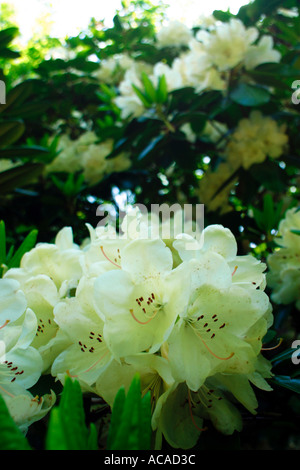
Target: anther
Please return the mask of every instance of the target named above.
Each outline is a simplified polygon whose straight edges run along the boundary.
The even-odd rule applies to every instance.
[[[232,275],[233,277],[236,272],[238,268],[238,266],[235,266],[233,273],[232,271]]]

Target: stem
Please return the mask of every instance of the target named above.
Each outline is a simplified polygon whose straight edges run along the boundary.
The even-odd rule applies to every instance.
[[[161,105],[156,105],[156,113],[160,120],[161,119],[163,121],[169,131],[173,133],[176,131],[175,127],[169,122],[167,118],[163,112],[161,108]]]

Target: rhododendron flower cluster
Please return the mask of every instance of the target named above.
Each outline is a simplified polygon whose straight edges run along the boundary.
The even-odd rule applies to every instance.
[[[278,63],[281,58],[280,52],[275,50],[272,37],[264,35],[259,39],[259,30],[255,27],[247,27],[237,18],[232,19],[226,23],[214,22],[208,27],[203,26],[196,35],[185,25],[179,22],[171,22],[156,33],[156,47],[176,47],[178,50],[171,64],[167,64],[163,61],[155,63],[152,68],[148,66],[148,74],[151,81],[156,84],[159,76],[164,75],[167,83],[168,92],[185,87],[193,87],[197,93],[209,90],[218,90],[223,91],[227,89],[229,75],[233,69],[241,69],[252,70],[261,64],[273,62]],[[134,62],[131,66],[128,61],[128,67],[123,79],[119,85],[119,95],[115,99],[116,105],[120,108],[122,118],[138,117],[146,113],[145,107],[134,91],[132,84],[141,88],[141,74],[142,70],[137,68]],[[114,74],[111,74],[111,83],[115,83]],[[103,63],[103,74],[105,74],[106,62]]]
[[[58,146],[58,155],[51,163],[46,166],[46,173],[62,172],[73,173],[81,171],[83,172],[84,181],[91,185],[95,184],[102,180],[104,176],[113,172],[123,171],[129,168],[131,163],[127,155],[123,153],[108,161],[106,158],[111,152],[114,144],[113,139],[109,139],[99,142],[99,139],[95,133],[91,131],[87,131],[76,139],[72,139],[66,134],[60,136]]]
[[[11,404],[12,409],[16,409],[19,401],[27,399],[32,404],[30,416],[23,417],[25,424],[45,413],[53,396],[42,398],[28,397],[28,389],[44,374],[50,374],[63,384],[66,376],[75,377],[80,383],[83,391],[99,395],[112,407],[117,392],[121,386],[129,387],[133,376],[138,372],[141,378],[142,392],[150,390],[152,399],[152,427],[156,434],[156,445],[159,449],[162,436],[174,447],[189,448],[193,446],[208,421],[226,435],[242,428],[242,418],[234,402],[238,402],[253,414],[257,406],[254,387],[270,391],[267,379],[272,376],[270,363],[262,356],[263,338],[272,323],[272,311],[269,299],[265,292],[265,265],[251,255],[238,256],[236,239],[231,231],[221,225],[209,225],[199,235],[187,230],[181,233],[178,223],[180,217],[174,221],[172,234],[165,240],[156,229],[160,222],[150,221],[137,210],[125,216],[118,232],[111,226],[94,228],[88,225],[89,237],[81,246],[74,243],[71,228],[66,227],[59,232],[54,243],[40,243],[23,256],[20,267],[7,270],[0,282],[5,300],[1,307],[1,335],[3,354],[0,392]],[[16,421],[23,419],[20,413]]]
[[[276,121],[269,116],[265,116],[259,111],[256,110],[251,112],[249,118],[240,120],[237,127],[231,136],[225,151],[228,162],[235,168],[242,166],[247,169],[253,164],[263,162],[267,157],[278,158],[283,154],[288,141],[288,137],[286,133],[286,125],[278,125]]]
[[[279,225],[278,234],[275,240],[277,247],[268,257],[267,262],[269,270],[267,275],[268,283],[272,290],[271,299],[277,303],[286,304],[295,303],[296,308],[300,310],[300,265],[299,261],[300,255],[300,211],[296,208],[292,208],[287,211],[284,218]]]

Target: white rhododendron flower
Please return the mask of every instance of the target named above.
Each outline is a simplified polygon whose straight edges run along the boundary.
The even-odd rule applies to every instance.
[[[161,47],[187,46],[192,38],[192,32],[190,28],[183,23],[179,21],[174,20],[169,22],[166,26],[161,27],[156,34],[157,42],[158,47],[163,48]]]
[[[249,47],[246,53],[244,61],[246,69],[250,70],[253,69],[259,65],[265,63],[276,63],[280,62],[281,56],[280,52],[273,48],[274,44],[272,36],[263,35],[260,39],[257,45],[253,45]]]
[[[141,378],[142,393],[151,392],[152,424],[158,443],[162,434],[173,447],[190,448],[198,438],[205,420],[210,420],[219,431],[229,434],[241,428],[241,415],[227,396],[226,389],[251,413],[255,413],[257,403],[253,386],[266,390],[270,389],[266,380],[271,376],[270,365],[261,355],[262,340],[272,323],[272,307],[265,292],[265,265],[250,255],[238,256],[236,239],[231,231],[221,225],[211,225],[202,230],[195,230],[195,222],[188,219],[183,224],[184,210],[170,211],[167,217],[161,219],[157,213],[149,214],[135,207],[124,216],[118,232],[112,223],[94,228],[88,224],[89,238],[80,246],[74,243],[71,227],[66,227],[59,232],[54,243],[40,243],[22,258],[21,267],[8,270],[2,282],[2,290],[7,299],[3,308],[3,326],[0,331],[3,351],[1,390],[14,411],[17,422],[23,422],[24,428],[50,409],[54,397],[31,399],[26,388],[32,386],[42,374],[49,373],[63,384],[67,375],[78,380],[84,392],[99,395],[111,406],[120,387],[128,388],[134,375],[138,372]],[[177,416],[171,410],[181,404]],[[13,388],[15,381],[20,387],[16,393]],[[7,313],[12,308],[11,324]]]
[[[232,165],[225,161],[220,163],[215,170],[210,169],[206,171],[199,181],[199,187],[197,193],[200,203],[204,204],[208,211],[218,211],[223,214],[232,210],[232,209],[229,203],[229,198],[230,192],[234,189],[237,179],[232,177],[234,173],[235,169]],[[228,181],[228,182],[224,187],[223,185]]]
[[[122,80],[127,69],[134,65],[134,60],[126,54],[117,54],[112,57],[110,57],[101,61],[99,69],[93,72],[93,76],[99,80],[100,82],[104,82],[108,84],[118,84]]]
[[[95,282],[95,306],[104,319],[104,334],[107,341],[116,358],[145,351],[156,352],[167,338],[181,310],[185,308],[186,302],[186,293],[182,287],[185,282],[179,269],[172,270],[173,261],[172,254],[162,240],[141,240],[137,239],[127,244],[121,252],[121,269],[115,269],[101,275]],[[115,286],[115,290],[110,291],[108,285]]]
[[[24,312],[27,306],[26,298],[24,294],[20,288],[20,284],[17,280],[13,279],[0,279],[0,296],[1,300],[0,311],[0,330],[8,324],[8,323],[13,322],[19,318]]]
[[[241,165],[246,169],[256,163],[261,163],[268,157],[276,159],[282,155],[288,143],[288,137],[286,133],[286,127],[284,124],[280,125],[273,119],[268,116],[264,116],[259,110],[252,110],[248,118],[240,120],[237,127],[231,136],[225,150],[227,160],[235,169]]]
[[[48,370],[57,354],[64,345],[64,342],[57,341],[56,334],[57,336],[58,326],[54,318],[54,308],[59,301],[70,294],[77,285],[82,275],[82,260],[83,254],[78,245],[73,242],[73,234],[70,228],[66,227],[57,234],[55,243],[39,243],[30,251],[23,256],[20,268],[11,268],[5,273],[3,281],[10,282],[18,282],[22,294],[26,300],[26,304],[36,316],[36,326],[35,335],[31,345],[41,354],[43,361],[43,372]]]
[[[212,63],[217,66],[221,70],[228,70],[235,67],[242,62],[248,49],[258,37],[258,30],[254,27],[246,28],[240,19],[230,19],[229,22],[220,24],[212,31],[199,31],[196,38],[202,43]]]
[[[11,300],[8,304],[8,287],[19,285],[17,281],[0,279],[0,286],[6,285],[6,299],[4,296],[4,307],[0,312],[0,316],[10,316],[9,322],[3,324],[0,333],[0,393],[5,402],[12,417],[22,432],[26,433],[29,425],[45,416],[55,402],[55,395],[52,391],[50,394],[39,397],[32,396],[28,389],[35,385],[41,376],[43,367],[43,361],[41,355],[33,345],[37,328],[37,321],[34,312],[26,306],[25,296],[21,295],[21,291],[11,290],[10,294]],[[5,309],[9,304],[12,308],[7,311]],[[18,319],[16,317],[16,305],[18,308]],[[22,315],[19,314],[22,310]]]
[[[58,146],[59,154],[50,164],[46,165],[46,173],[64,172],[69,173],[82,172],[86,183],[90,185],[94,185],[101,181],[105,176],[111,173],[125,170],[129,168],[131,164],[130,160],[127,155],[121,153],[114,158],[108,160],[106,157],[112,152],[114,143],[112,139],[108,139],[98,143],[98,136],[93,132],[89,131],[84,133],[77,139],[73,140],[67,135],[60,136]]]
[[[103,337],[103,331],[104,323],[102,319],[96,311],[93,305],[93,293],[94,279],[83,277],[80,282],[76,291],[76,296],[62,300],[56,307],[54,312],[55,316],[55,320],[59,327],[61,333],[66,337],[66,347],[57,357],[54,361],[52,367],[52,374],[58,378],[63,382],[67,373],[79,380],[83,387],[91,387],[96,381],[103,370],[108,366],[112,359],[112,355]]]
[[[300,212],[296,207],[288,210],[279,225],[278,231],[278,235],[275,240],[278,247],[268,256],[267,261],[269,269],[267,276],[267,281],[272,291],[271,297],[274,302],[285,304],[295,303],[296,307],[300,310],[300,223]]]
[[[25,390],[18,390],[18,393],[14,396],[9,397],[3,396],[11,416],[21,431],[25,434],[27,433],[29,426],[35,422],[40,420],[49,413],[56,401],[56,397],[53,391],[40,397],[35,397],[30,393]]]
[[[178,51],[170,64],[160,61],[153,65],[153,71],[148,64],[148,70],[144,67],[138,66],[139,60],[132,64],[126,71],[124,76],[119,85],[119,94],[115,99],[115,104],[121,109],[121,119],[134,118],[147,114],[147,110],[131,86],[133,85],[143,90],[141,72],[145,71],[154,85],[157,86],[159,77],[165,75],[168,92],[185,87],[193,87],[196,93],[212,90],[226,91],[230,72],[237,67],[251,70],[261,64],[271,62],[276,63],[280,61],[281,55],[274,47],[272,36],[263,35],[260,39],[257,27],[245,27],[242,21],[236,18],[232,18],[227,22],[218,22],[214,19],[202,27],[195,36],[190,28],[179,22],[174,21],[163,27],[157,33],[157,43],[158,48],[168,46],[172,47],[185,46],[185,50]],[[116,55],[116,64],[119,57]]]

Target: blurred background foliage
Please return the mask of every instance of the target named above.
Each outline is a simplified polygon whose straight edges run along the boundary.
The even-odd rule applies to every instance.
[[[205,225],[219,223],[231,229],[237,239],[240,254],[252,253],[263,261],[273,251],[278,225],[287,209],[299,205],[300,127],[300,106],[292,102],[292,83],[300,78],[300,26],[298,0],[256,0],[240,9],[236,16],[227,11],[214,11],[214,18],[225,23],[232,18],[240,19],[246,27],[257,26],[260,35],[272,35],[275,49],[281,53],[281,63],[260,65],[252,70],[239,70],[231,74],[226,93],[216,90],[205,90],[200,93],[189,87],[167,91],[163,78],[155,88],[145,73],[141,87],[135,90],[147,112],[137,117],[123,117],[114,100],[119,94],[120,79],[112,84],[98,78],[97,72],[103,63],[119,54],[128,54],[132,59],[152,65],[161,62],[170,65],[185,46],[157,47],[156,28],[166,19],[163,1],[154,7],[149,0],[126,1],[114,17],[113,26],[107,28],[101,20],[92,18],[88,27],[75,37],[59,38],[51,37],[46,17],[40,27],[26,45],[18,48],[18,25],[14,24],[14,13],[9,4],[2,3],[0,13],[0,77],[6,84],[6,103],[0,105],[0,220],[5,220],[7,244],[18,247],[30,231],[38,230],[38,241],[52,241],[62,226],[72,226],[76,242],[82,242],[87,235],[86,223],[96,226],[99,221],[96,212],[98,205],[109,201],[119,210],[120,199],[126,196],[131,203],[142,203],[148,206],[153,203],[199,203],[199,181],[222,162],[219,146],[205,138],[202,133],[207,122],[217,121],[227,126],[229,136],[241,121],[255,109],[286,124],[289,146],[278,159],[269,158],[246,169],[242,166],[221,183],[215,194],[210,195],[210,203],[229,184],[234,184],[226,202],[231,208],[224,211],[222,207],[208,204],[205,214]],[[220,439],[220,447],[278,449],[300,449],[299,421],[300,411],[300,370],[291,361],[290,342],[300,334],[300,313],[291,306],[274,305],[275,322],[271,334],[286,339],[277,350],[266,351],[266,356],[271,358],[278,375],[288,379],[274,381],[275,393],[260,396],[260,408],[257,417],[245,417],[245,427],[241,435],[225,438],[213,432],[204,434],[201,445],[206,448],[215,448]],[[113,143],[107,157],[108,161],[124,151],[131,163],[124,171],[108,172],[99,182],[88,184],[81,171],[47,173],[46,168],[59,154],[60,137],[66,133],[73,142],[88,131],[95,133],[100,144],[110,139]],[[181,127],[188,123],[197,138],[189,140]],[[290,16],[283,14],[280,8],[293,9],[297,14]]]

